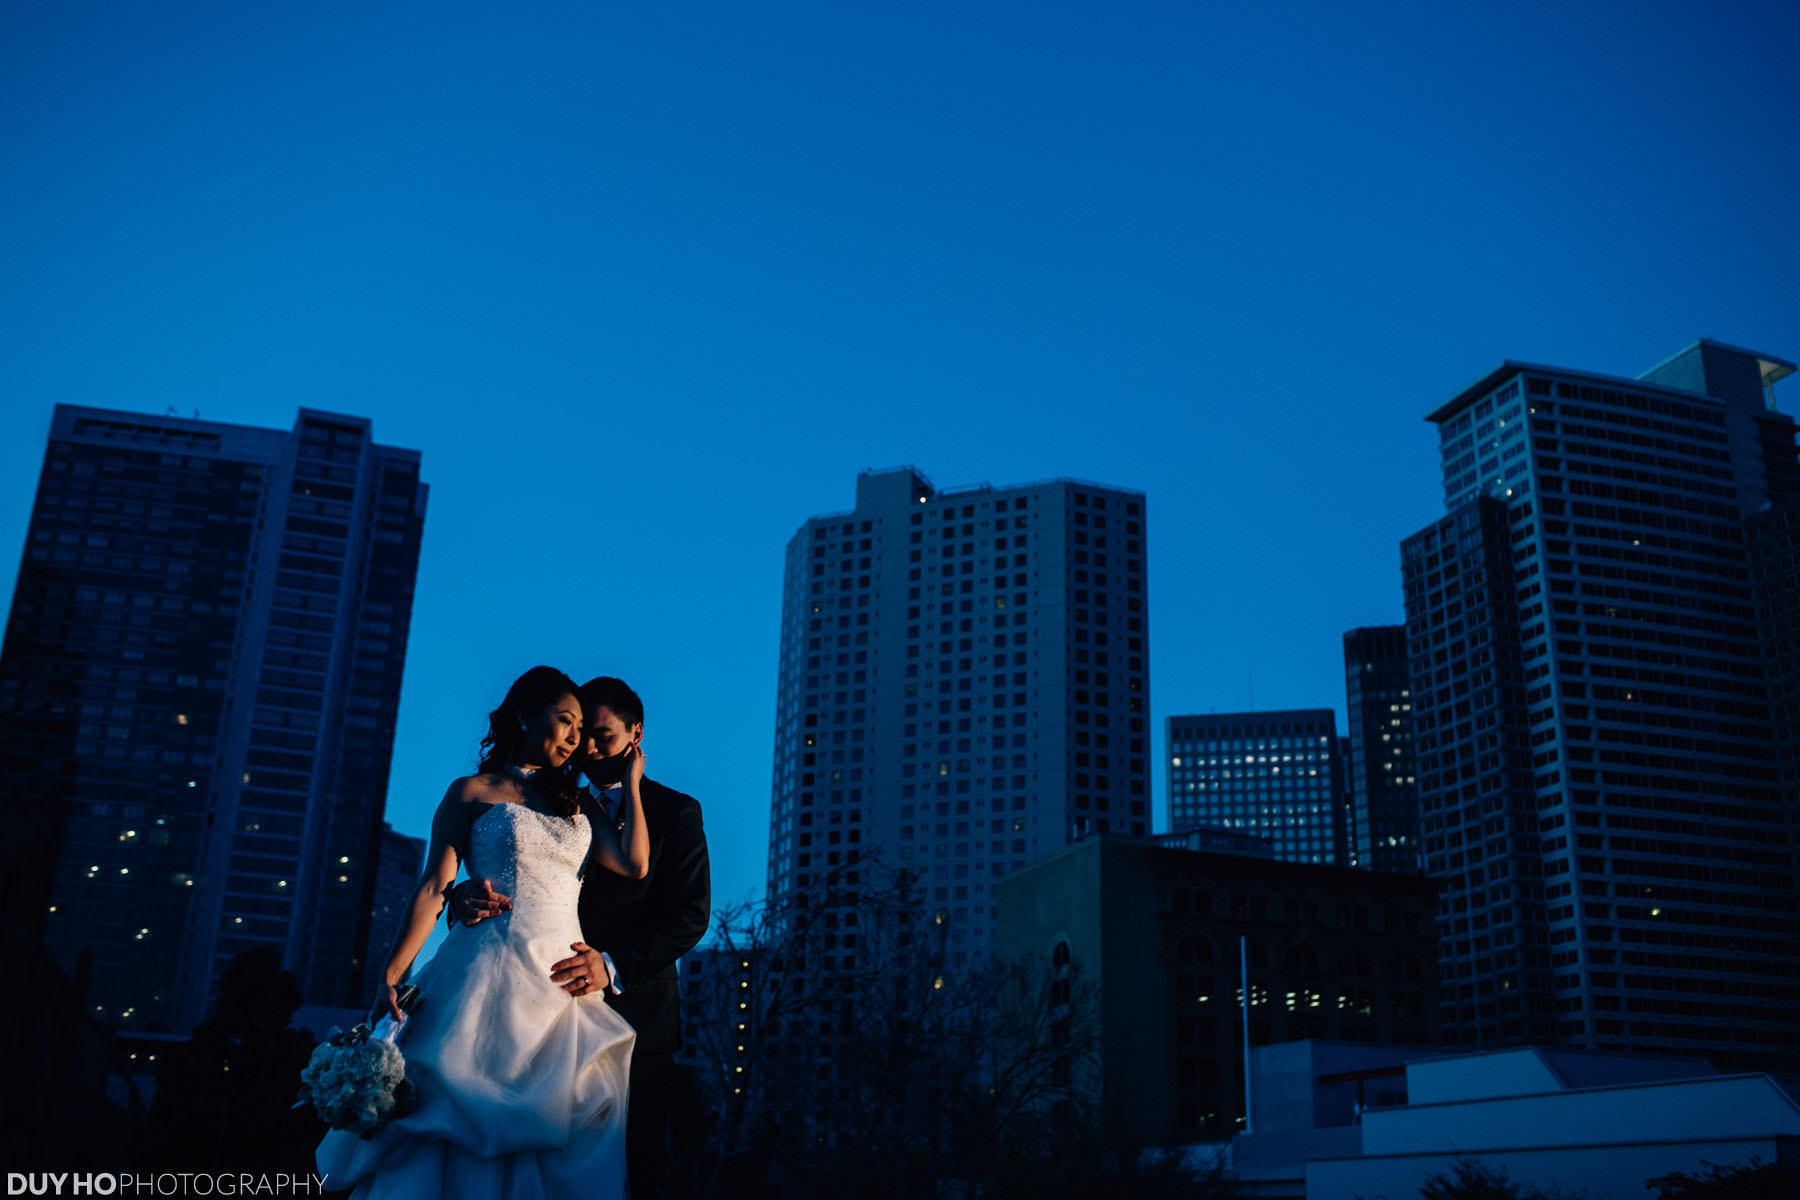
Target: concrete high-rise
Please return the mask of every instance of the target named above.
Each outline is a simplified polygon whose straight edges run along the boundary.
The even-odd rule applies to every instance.
[[[771,903],[787,905],[818,897],[833,870],[856,874],[855,864],[877,850],[885,864],[914,873],[948,930],[949,964],[967,967],[992,950],[995,879],[1088,833],[1146,834],[1150,831],[1147,720],[1149,700],[1145,499],[1141,493],[1069,480],[940,491],[914,469],[861,474],[853,511],[806,520],[786,549],[768,880]],[[849,950],[825,967],[850,965]]]
[[[1393,873],[1416,873],[1421,870],[1418,837],[1419,811],[1412,750],[1412,713],[1404,626],[1376,626],[1354,629],[1343,636],[1349,733],[1345,752],[1348,866]]]
[[[374,444],[367,420],[302,409],[291,432],[62,405],[56,407],[0,661],[0,782],[16,824],[7,864],[29,882],[30,924],[65,970],[90,955],[88,1010],[111,1027],[186,1029],[204,1013],[216,975],[242,949],[275,942],[311,1004],[361,1005],[393,731],[427,494],[416,452]]]
[[[1440,916],[1445,1035],[1466,1046],[1531,1041],[1597,1048],[1701,1054],[1721,1064],[1800,1069],[1800,931],[1793,798],[1780,787],[1770,689],[1745,522],[1795,492],[1794,421],[1771,408],[1768,390],[1793,364],[1705,339],[1636,379],[1507,361],[1429,414],[1439,428],[1447,516],[1403,542],[1402,553],[1425,869],[1445,883]]]
[[[1221,714],[1173,716],[1166,719],[1165,753],[1172,833],[1209,826],[1254,834],[1273,843],[1277,859],[1293,862],[1334,865],[1345,862],[1339,741],[1332,709],[1313,709]]]

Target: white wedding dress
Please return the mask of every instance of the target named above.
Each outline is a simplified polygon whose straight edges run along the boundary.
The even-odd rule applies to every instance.
[[[625,1195],[625,1122],[628,1071],[636,1034],[598,992],[573,998],[549,978],[552,963],[571,956],[570,943],[582,940],[576,905],[592,832],[584,815],[571,820],[502,802],[479,814],[470,829],[468,866],[471,878],[486,878],[512,899],[512,911],[470,927],[457,926],[414,980],[424,996],[399,1038],[417,1106],[367,1140],[343,1131],[329,1132],[316,1153],[328,1189],[355,1188],[354,1200],[417,1200],[422,1197],[611,1200]]]

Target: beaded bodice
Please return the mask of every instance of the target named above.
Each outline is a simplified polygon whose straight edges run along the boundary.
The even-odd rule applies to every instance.
[[[476,817],[469,835],[469,877],[489,879],[494,889],[511,897],[514,913],[529,913],[536,909],[574,912],[581,888],[581,873],[588,853],[592,832],[584,814],[570,820],[515,803],[496,803]]]

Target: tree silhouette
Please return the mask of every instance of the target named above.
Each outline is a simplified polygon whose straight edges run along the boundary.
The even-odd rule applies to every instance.
[[[915,877],[866,859],[840,867],[805,900],[784,906],[745,905],[715,913],[714,944],[731,955],[739,975],[710,1011],[701,1004],[688,1031],[701,1063],[700,1091],[712,1099],[719,1134],[709,1168],[718,1197],[751,1195],[913,1197],[961,1184],[987,1197],[1093,1195],[1093,1187],[1156,1196],[1168,1188],[1195,1196],[1196,1174],[1177,1161],[1144,1156],[1127,1129],[1108,1129],[1098,1109],[1098,996],[1075,965],[1026,960],[948,971],[949,922],[945,911],[928,907]]]
[[[1547,1189],[1532,1184],[1515,1181],[1505,1169],[1470,1158],[1457,1158],[1446,1170],[1435,1173],[1424,1180],[1420,1192],[1422,1200],[1580,1200],[1584,1192],[1564,1192],[1553,1186]]]
[[[304,1174],[314,1171],[313,1149],[326,1130],[309,1107],[295,1108],[300,1074],[314,1049],[311,1037],[287,1024],[303,1001],[293,974],[281,968],[280,950],[268,945],[240,953],[220,978],[215,1010],[196,1028],[192,1038],[159,1058],[156,1095],[142,1131],[136,1159],[140,1167],[155,1170],[285,1172]]]
[[[1765,1200],[1769,1198],[1800,1196],[1800,1165],[1789,1162],[1766,1162],[1754,1157],[1744,1162],[1727,1165],[1704,1163],[1701,1170],[1693,1173],[1675,1172],[1647,1180],[1645,1187],[1656,1189],[1656,1200]]]

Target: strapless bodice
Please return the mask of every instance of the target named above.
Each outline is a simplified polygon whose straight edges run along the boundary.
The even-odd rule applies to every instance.
[[[510,897],[514,914],[530,917],[576,910],[581,886],[581,873],[589,851],[591,832],[586,816],[578,814],[573,820],[545,813],[518,803],[494,803],[476,817],[470,831],[468,871],[471,878],[489,880],[494,889]]]

